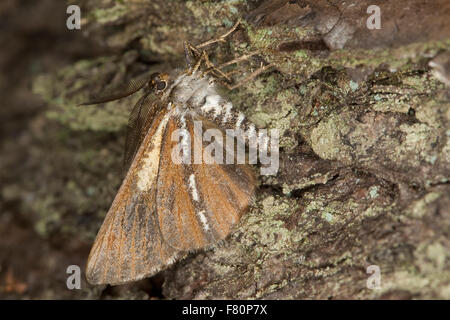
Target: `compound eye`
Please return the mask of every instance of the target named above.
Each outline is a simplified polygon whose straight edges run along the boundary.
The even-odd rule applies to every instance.
[[[157,91],[158,90],[160,91],[165,89],[166,87],[166,82],[164,81],[157,81],[156,84]]]
[[[163,74],[156,72],[158,73],[153,73],[151,76],[151,86],[155,88],[157,89],[155,90],[161,91],[165,89],[167,84],[167,82],[165,78],[168,77],[164,74]]]

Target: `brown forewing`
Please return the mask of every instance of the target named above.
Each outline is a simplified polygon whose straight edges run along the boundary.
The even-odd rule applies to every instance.
[[[226,237],[249,206],[255,193],[255,181],[252,170],[246,165],[230,164],[176,164],[171,160],[171,153],[178,141],[171,141],[173,130],[181,128],[179,117],[172,117],[167,124],[163,139],[161,151],[161,164],[159,169],[157,193],[156,197],[158,218],[163,238],[171,247],[181,250],[188,250],[202,248]],[[196,120],[203,121],[204,130],[211,128],[219,129],[216,125],[196,115],[189,114],[185,116],[186,129],[190,132],[191,143],[197,142],[202,148],[202,153],[205,145],[200,134],[194,132],[194,115]],[[190,178],[193,174],[198,196],[197,202],[193,196],[193,192],[190,187]],[[202,221],[201,215],[203,215],[208,227]],[[191,155],[193,161],[194,152]]]
[[[119,284],[137,280],[151,275],[170,264],[185,251],[205,247],[226,237],[249,206],[255,191],[255,181],[252,170],[246,165],[226,164],[176,164],[172,161],[171,152],[176,143],[171,141],[172,132],[180,127],[180,120],[178,116],[171,116],[162,132],[161,150],[159,150],[158,173],[153,180],[147,183],[152,186],[146,191],[140,191],[137,185],[138,175],[144,169],[145,154],[154,149],[159,127],[164,117],[168,117],[165,110],[157,114],[139,148],[128,172],[98,234],[88,260],[87,273],[88,281],[93,284]],[[202,153],[205,146],[200,135],[194,133],[193,115],[186,115],[186,126],[191,136],[201,146]],[[189,179],[192,174],[195,178],[198,195],[197,202],[193,197]],[[218,127],[204,118],[197,118],[204,122],[204,129]],[[202,212],[208,225],[207,231],[198,213]]]
[[[148,183],[152,186],[147,191],[140,191],[137,185],[138,175],[143,166],[144,154],[154,148],[155,134],[165,114],[165,110],[157,115],[137,152],[134,160],[112,204],[100,229],[90,253],[86,271],[88,281],[92,284],[118,284],[137,280],[151,275],[170,264],[177,256],[177,252],[163,241],[158,224],[156,212],[156,178]]]

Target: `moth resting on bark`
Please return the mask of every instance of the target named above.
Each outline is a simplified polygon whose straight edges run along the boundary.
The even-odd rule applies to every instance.
[[[138,280],[152,275],[171,264],[185,252],[207,247],[227,237],[239,221],[242,214],[248,209],[255,194],[256,182],[252,169],[246,164],[219,164],[210,159],[205,159],[202,163],[175,161],[172,151],[178,142],[171,139],[175,130],[183,130],[201,147],[194,150],[189,156],[194,159],[206,147],[201,135],[194,128],[194,121],[200,121],[204,128],[250,130],[254,127],[243,114],[234,110],[230,101],[220,95],[217,82],[227,81],[228,76],[219,67],[246,59],[254,53],[218,66],[212,65],[202,48],[212,43],[221,41],[237,28],[239,21],[231,30],[217,39],[195,46],[186,42],[185,49],[188,69],[180,73],[155,73],[148,77],[133,81],[113,92],[107,92],[85,104],[103,103],[124,97],[143,89],[144,93],[133,108],[129,119],[124,158],[128,171],[98,233],[87,262],[87,279],[92,284],[119,284]],[[271,67],[265,64],[246,78],[244,82]]]

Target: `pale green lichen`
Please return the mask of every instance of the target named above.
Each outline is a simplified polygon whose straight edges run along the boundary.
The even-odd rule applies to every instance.
[[[327,222],[332,223],[334,222],[334,215],[330,212],[325,212],[327,211],[323,212],[322,213],[322,218],[326,220]]]
[[[116,21],[121,18],[127,15],[129,11],[129,7],[123,3],[121,2],[116,2],[115,5],[110,8],[104,9],[96,9],[90,12],[90,14],[97,23],[104,24]]]
[[[320,173],[314,174],[308,177],[303,177],[299,179],[296,177],[292,177],[288,183],[283,183],[282,187],[283,193],[287,196],[289,196],[293,190],[299,190],[304,189],[310,186],[321,184],[326,184],[333,176],[335,172],[329,171],[324,174]]]
[[[417,124],[409,125],[403,124],[398,127],[405,135],[403,142],[390,156],[392,160],[396,161],[400,160],[405,163],[409,162],[412,165],[419,166],[420,162],[424,160],[430,162],[430,154],[433,150],[432,145],[436,143],[439,136],[438,132],[424,124]]]
[[[422,218],[425,213],[426,213],[426,209],[429,205],[431,203],[435,201],[442,196],[440,193],[436,192],[432,192],[427,194],[422,198],[413,202],[409,207],[407,211],[406,211],[408,215],[414,218],[418,219]]]
[[[244,216],[242,223],[244,227],[246,236],[242,243],[244,245],[251,243],[246,242],[254,236],[256,236],[264,242],[255,249],[255,253],[264,254],[270,254],[283,252],[282,247],[288,248],[291,238],[289,231],[284,227],[284,223],[279,217],[290,215],[297,205],[296,205],[294,200],[280,199],[270,196],[261,201],[260,204],[265,214],[261,215],[259,209]]]
[[[419,61],[422,57],[436,54],[439,50],[448,49],[450,46],[450,40],[442,41],[431,41],[427,43],[413,43],[408,45],[390,49],[375,49],[369,50],[357,49],[345,50],[332,50],[326,58],[320,58],[309,53],[305,50],[298,50],[294,52],[283,52],[278,49],[279,44],[285,42],[301,42],[314,34],[314,31],[308,28],[302,28],[298,27],[294,28],[283,25],[261,28],[255,28],[247,25],[247,30],[251,45],[262,51],[268,61],[272,63],[280,70],[287,73],[291,73],[302,74],[308,76],[318,71],[325,66],[333,66],[336,68],[354,68],[363,65],[369,67],[375,68],[382,64],[388,64],[392,70],[399,70]],[[356,89],[355,85],[352,86]]]
[[[101,105],[79,106],[79,104],[88,100],[89,91],[82,89],[90,84],[94,84],[96,79],[92,79],[92,70],[105,67],[112,63],[108,58],[101,58],[93,61],[80,61],[74,65],[60,70],[56,75],[52,76],[44,75],[37,78],[33,83],[33,92],[42,96],[47,103],[53,107],[46,113],[49,118],[58,121],[74,130],[117,131],[125,127],[128,121],[128,115],[132,107],[137,101],[140,98],[138,94]],[[85,74],[90,76],[85,78],[79,75]]]
[[[301,41],[312,34],[312,30],[279,25],[274,27],[256,28],[243,21],[249,43],[230,44],[233,53],[237,55],[258,49],[265,60],[272,63],[278,72],[267,72],[237,90],[228,93],[233,105],[260,127],[278,128],[282,136],[281,145],[291,153],[302,139],[319,158],[352,165],[357,161],[377,161],[371,148],[390,159],[391,163],[423,168],[425,163],[433,169],[450,159],[450,132],[447,128],[450,106],[435,94],[444,87],[425,72],[421,75],[411,74],[416,62],[449,47],[449,41],[414,44],[393,49],[367,50],[334,50],[325,57],[314,56],[309,50],[279,51],[282,42]],[[239,226],[227,245],[210,249],[206,254],[216,275],[226,275],[241,267],[247,272],[244,277],[236,276],[229,282],[235,285],[242,280],[250,282],[248,291],[239,292],[239,297],[261,297],[314,277],[327,278],[327,290],[336,292],[354,286],[354,277],[334,280],[343,266],[362,267],[368,257],[356,255],[351,248],[327,259],[325,268],[315,260],[304,257],[314,242],[313,235],[325,228],[341,228],[351,236],[353,245],[366,255],[372,251],[360,231],[358,223],[391,217],[396,222],[424,218],[432,204],[442,198],[442,192],[430,192],[420,199],[413,201],[405,211],[401,211],[395,202],[383,205],[385,189],[371,180],[360,201],[355,195],[334,199],[339,190],[327,193],[314,186],[329,187],[335,174],[332,170],[307,177],[290,177],[281,181],[282,193],[276,196],[261,192],[254,208],[243,217]],[[126,68],[122,62],[107,58],[81,62],[61,70],[57,75],[40,77],[34,83],[34,92],[39,93],[50,106],[48,117],[64,125],[65,135],[73,137],[75,130],[119,131],[126,124],[129,109],[139,96],[131,97],[116,103],[80,108],[75,105],[87,97],[88,89],[104,76],[103,70],[113,69],[115,74],[126,74]],[[205,2],[199,1],[178,2],[179,8],[188,8],[180,14],[194,17],[198,24],[192,26],[172,21],[160,25],[150,17],[145,30],[137,24],[118,34],[113,42],[122,48],[138,35],[145,54],[158,61],[174,60],[182,56],[182,39],[201,42],[218,35],[236,21],[246,3],[242,1]],[[402,260],[392,272],[388,271],[389,262],[383,262],[381,293],[365,290],[365,279],[358,284],[360,297],[377,297],[390,290],[405,289],[414,293],[440,287],[441,297],[449,297],[450,291],[443,281],[448,281],[446,245],[436,241],[422,244],[414,251],[416,261]],[[102,188],[118,185],[121,179],[104,174],[107,180],[99,186],[90,180],[78,182],[71,179],[63,186],[74,196],[72,207],[87,213],[104,192]],[[255,282],[262,280],[267,261],[276,258],[284,261],[293,260],[309,269],[296,279],[275,281],[255,290]],[[59,223],[64,212],[56,203],[55,190],[49,190],[48,195],[32,202],[37,221],[35,227],[40,235],[47,236],[52,223]],[[409,119],[394,125],[399,137],[393,137],[383,129],[370,136],[367,129],[378,126],[362,124],[355,119],[360,110],[374,114],[385,123],[401,112],[404,120],[411,108],[416,112]],[[79,167],[111,168],[111,161],[120,161],[119,152],[99,157],[100,151],[88,148],[75,156]],[[124,2],[117,2],[111,9],[96,9],[92,15],[96,23],[107,24],[121,19],[129,8]],[[345,69],[361,66],[376,68],[386,63],[393,72],[389,74],[374,73],[368,81],[356,82],[349,78]],[[435,174],[428,179],[427,188],[437,181],[448,182],[447,178]],[[378,85],[378,79],[395,75],[400,81]],[[74,233],[77,224],[67,222],[61,232]],[[432,149],[445,134],[448,142],[440,150]],[[361,169],[365,172],[380,174],[373,163]],[[321,72],[331,81],[307,77],[317,72]],[[19,191],[10,188],[1,190],[8,198]],[[110,202],[105,203],[96,213],[103,217]],[[366,98],[364,103],[351,106],[354,97]],[[306,292],[312,297],[320,295],[322,288]],[[275,185],[279,182],[275,176],[267,185]],[[365,177],[359,177],[357,183],[368,183]],[[95,232],[91,230],[83,237],[94,237]],[[84,177],[90,174],[76,171],[75,175]],[[293,190],[302,191],[300,196],[293,194]],[[324,74],[327,67],[334,73]],[[380,242],[379,246],[385,249],[387,244]],[[148,32],[153,22],[153,32]],[[387,227],[390,219],[383,222]],[[221,280],[230,281],[224,276]]]
[[[31,207],[34,211],[38,213],[37,222],[34,226],[36,232],[43,237],[46,237],[48,234],[47,226],[52,223],[59,222],[61,218],[60,212],[54,208],[56,201],[56,199],[51,195],[45,198],[38,199],[34,201]]]
[[[210,27],[219,27],[224,25],[229,28],[237,21],[238,17],[238,6],[245,4],[245,1],[239,0],[227,0],[229,1],[217,2],[206,2],[190,1],[186,1],[186,7],[191,11],[193,15],[200,24],[206,25]]]
[[[379,187],[377,186],[371,186],[369,189],[369,194],[372,199],[377,197],[378,195],[378,191]]]
[[[315,153],[324,159],[333,160],[337,159],[351,161],[351,158],[347,155],[351,147],[345,146],[341,143],[341,136],[349,132],[345,119],[337,115],[331,115],[328,120],[320,123],[317,127],[312,130],[310,138],[311,140],[311,145]]]
[[[349,84],[349,85],[352,90],[352,91],[356,91],[357,90],[359,86],[358,83],[357,83],[352,80],[351,80]]]

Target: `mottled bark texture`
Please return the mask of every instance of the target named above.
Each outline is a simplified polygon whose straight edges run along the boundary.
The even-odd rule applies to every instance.
[[[450,90],[444,83],[450,73],[448,53],[450,49],[450,4],[447,0],[353,1],[272,0],[266,1],[112,1],[84,0],[82,34],[110,51],[108,55],[91,57],[34,78],[33,90],[48,103],[48,111],[34,120],[30,165],[36,170],[25,170],[19,179],[2,187],[2,198],[19,202],[23,215],[44,242],[52,244],[58,241],[60,250],[82,262],[121,181],[120,169],[124,132],[128,114],[138,95],[97,107],[76,108],[77,103],[107,87],[112,87],[147,71],[162,71],[183,65],[183,39],[198,43],[223,33],[240,17],[243,23],[228,43],[212,47],[211,54],[214,61],[221,62],[257,49],[261,52],[260,58],[274,65],[273,69],[237,90],[226,93],[236,107],[259,127],[280,129],[280,170],[276,176],[260,176],[256,204],[243,218],[237,230],[223,243],[208,250],[194,253],[151,280],[112,289],[94,288],[83,282],[83,290],[69,297],[110,297],[143,298],[148,297],[214,299],[221,298],[318,299],[337,298],[450,298],[450,188],[448,182],[450,170]],[[370,264],[379,266],[381,273],[381,290],[367,289],[367,268]],[[369,5],[378,5],[381,10],[381,30],[369,30],[366,25]],[[260,63],[256,58],[247,68],[248,73]],[[54,269],[63,274],[65,265]],[[154,293],[162,285],[162,291]]]

